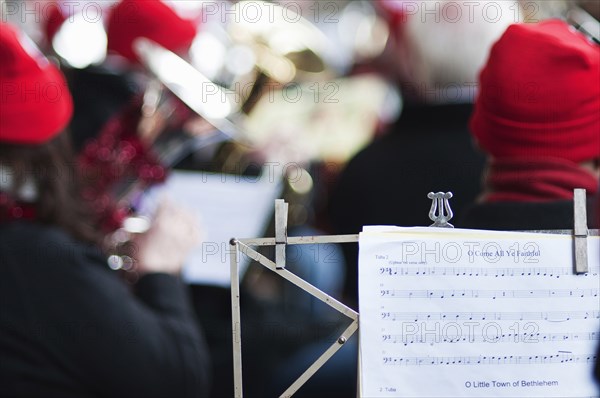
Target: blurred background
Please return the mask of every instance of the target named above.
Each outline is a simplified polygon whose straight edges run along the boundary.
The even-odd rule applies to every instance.
[[[66,75],[76,106],[70,130],[85,183],[84,198],[92,203],[115,270],[131,281],[136,277],[126,250],[129,234],[143,231],[157,200],[165,192],[197,215],[204,240],[186,264],[183,277],[190,285],[199,318],[207,336],[213,360],[213,396],[233,396],[229,287],[228,239],[273,236],[273,199],[284,198],[289,204],[289,235],[356,234],[367,224],[430,225],[428,191],[453,191],[452,207],[456,218],[478,195],[485,158],[472,143],[467,124],[477,92],[477,77],[491,46],[511,23],[532,23],[549,18],[562,18],[597,41],[600,2],[592,0],[498,1],[332,1],[163,1],[170,11],[146,6],[143,1],[0,1],[2,21],[20,25],[44,53],[58,63]],[[286,387],[319,355],[311,348],[333,342],[349,321],[246,258],[241,262],[245,392],[249,396],[265,396]],[[349,306],[357,309],[356,244],[289,247],[288,268]],[[336,384],[356,372],[356,352],[346,346],[336,355],[349,358],[345,365],[332,365],[329,379],[316,377],[315,385],[327,396],[350,396],[357,385],[346,382],[342,389]]]

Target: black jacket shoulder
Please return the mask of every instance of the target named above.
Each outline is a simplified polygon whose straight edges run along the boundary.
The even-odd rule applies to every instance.
[[[58,229],[27,222],[0,224],[0,349],[2,356],[0,363],[0,396],[133,396],[200,396],[206,393],[208,362],[207,350],[184,287],[177,278],[162,273],[144,276],[137,285],[136,294],[110,269],[99,250],[77,241]]]

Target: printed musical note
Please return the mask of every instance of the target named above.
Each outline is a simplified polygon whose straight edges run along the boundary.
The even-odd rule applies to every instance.
[[[559,278],[562,276],[572,275],[572,269],[568,267],[552,267],[524,268],[520,267],[514,268],[479,267],[475,268],[465,267],[419,267],[397,266],[383,266],[378,268],[381,275],[392,276],[427,276],[431,275],[444,276],[467,277],[546,277]],[[582,277],[591,276],[598,276],[600,272],[600,267],[596,267],[592,266],[586,274],[581,275]]]
[[[589,297],[598,297],[599,293],[599,289],[567,289],[545,290],[409,290],[383,289],[379,292],[383,298],[409,298],[413,299],[424,298],[435,299],[468,298],[489,298],[493,299],[516,298],[539,298],[562,297],[580,298]]]
[[[579,276],[573,273],[573,237],[541,233],[515,233],[488,231],[384,227],[366,227],[360,238],[359,282],[360,340],[363,396],[428,398],[458,396],[508,398],[519,396],[541,396],[555,398],[597,396],[597,387],[590,377],[596,359],[595,355],[600,339],[600,291],[598,281],[600,273],[600,239],[592,234],[588,235],[588,273]],[[424,366],[445,368],[442,372],[422,370]],[[476,373],[471,366],[478,366]]]
[[[553,364],[560,363],[564,364],[581,363],[595,363],[597,357],[593,354],[581,355],[575,355],[571,353],[559,353],[550,355],[533,355],[529,356],[515,355],[479,356],[429,357],[390,357],[386,356],[382,358],[383,365],[392,366],[412,366],[441,365],[497,365],[501,364],[518,365],[549,364]]]
[[[510,333],[499,335],[468,334],[454,335],[447,335],[443,333],[438,334],[426,333],[417,334],[411,333],[405,335],[399,334],[383,334],[381,337],[382,342],[389,344],[401,344],[405,345],[414,344],[425,344],[460,343],[476,343],[480,342],[495,343],[516,343],[520,342],[525,343],[554,341],[596,341],[600,340],[600,333],[595,332],[585,333],[529,333],[525,332],[523,333]]]
[[[431,320],[452,321],[475,321],[498,320],[511,320],[528,321],[543,320],[552,322],[582,319],[600,319],[600,311],[588,310],[590,311],[556,312],[466,312],[444,313],[423,313],[401,312],[380,312],[381,319],[389,321],[427,321]]]

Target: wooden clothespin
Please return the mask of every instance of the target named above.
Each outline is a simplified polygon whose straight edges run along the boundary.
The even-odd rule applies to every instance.
[[[575,273],[579,274],[588,272],[589,268],[588,264],[587,241],[588,232],[587,223],[586,198],[586,189],[574,189],[574,246],[575,254]]]
[[[282,199],[275,199],[275,257],[276,269],[285,269],[286,257],[287,233],[288,209],[288,204]]]

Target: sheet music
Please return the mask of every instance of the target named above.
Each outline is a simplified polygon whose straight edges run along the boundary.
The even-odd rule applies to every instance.
[[[167,194],[170,200],[181,205],[195,214],[201,232],[202,242],[190,255],[185,264],[182,274],[184,280],[190,283],[230,287],[230,274],[229,263],[230,259],[229,240],[234,237],[243,238],[261,236],[272,216],[274,200],[279,197],[283,186],[274,174],[260,177],[218,174],[199,172],[173,171],[165,183],[150,190],[140,205],[142,212],[152,212],[162,194]],[[241,276],[245,272],[250,260],[243,255],[239,262]]]
[[[365,227],[359,238],[359,282],[361,394],[367,397],[599,397],[600,390],[592,375],[600,338],[599,259],[600,241],[598,236],[588,237],[590,271],[583,275],[573,275],[573,236],[566,235],[428,228]]]

